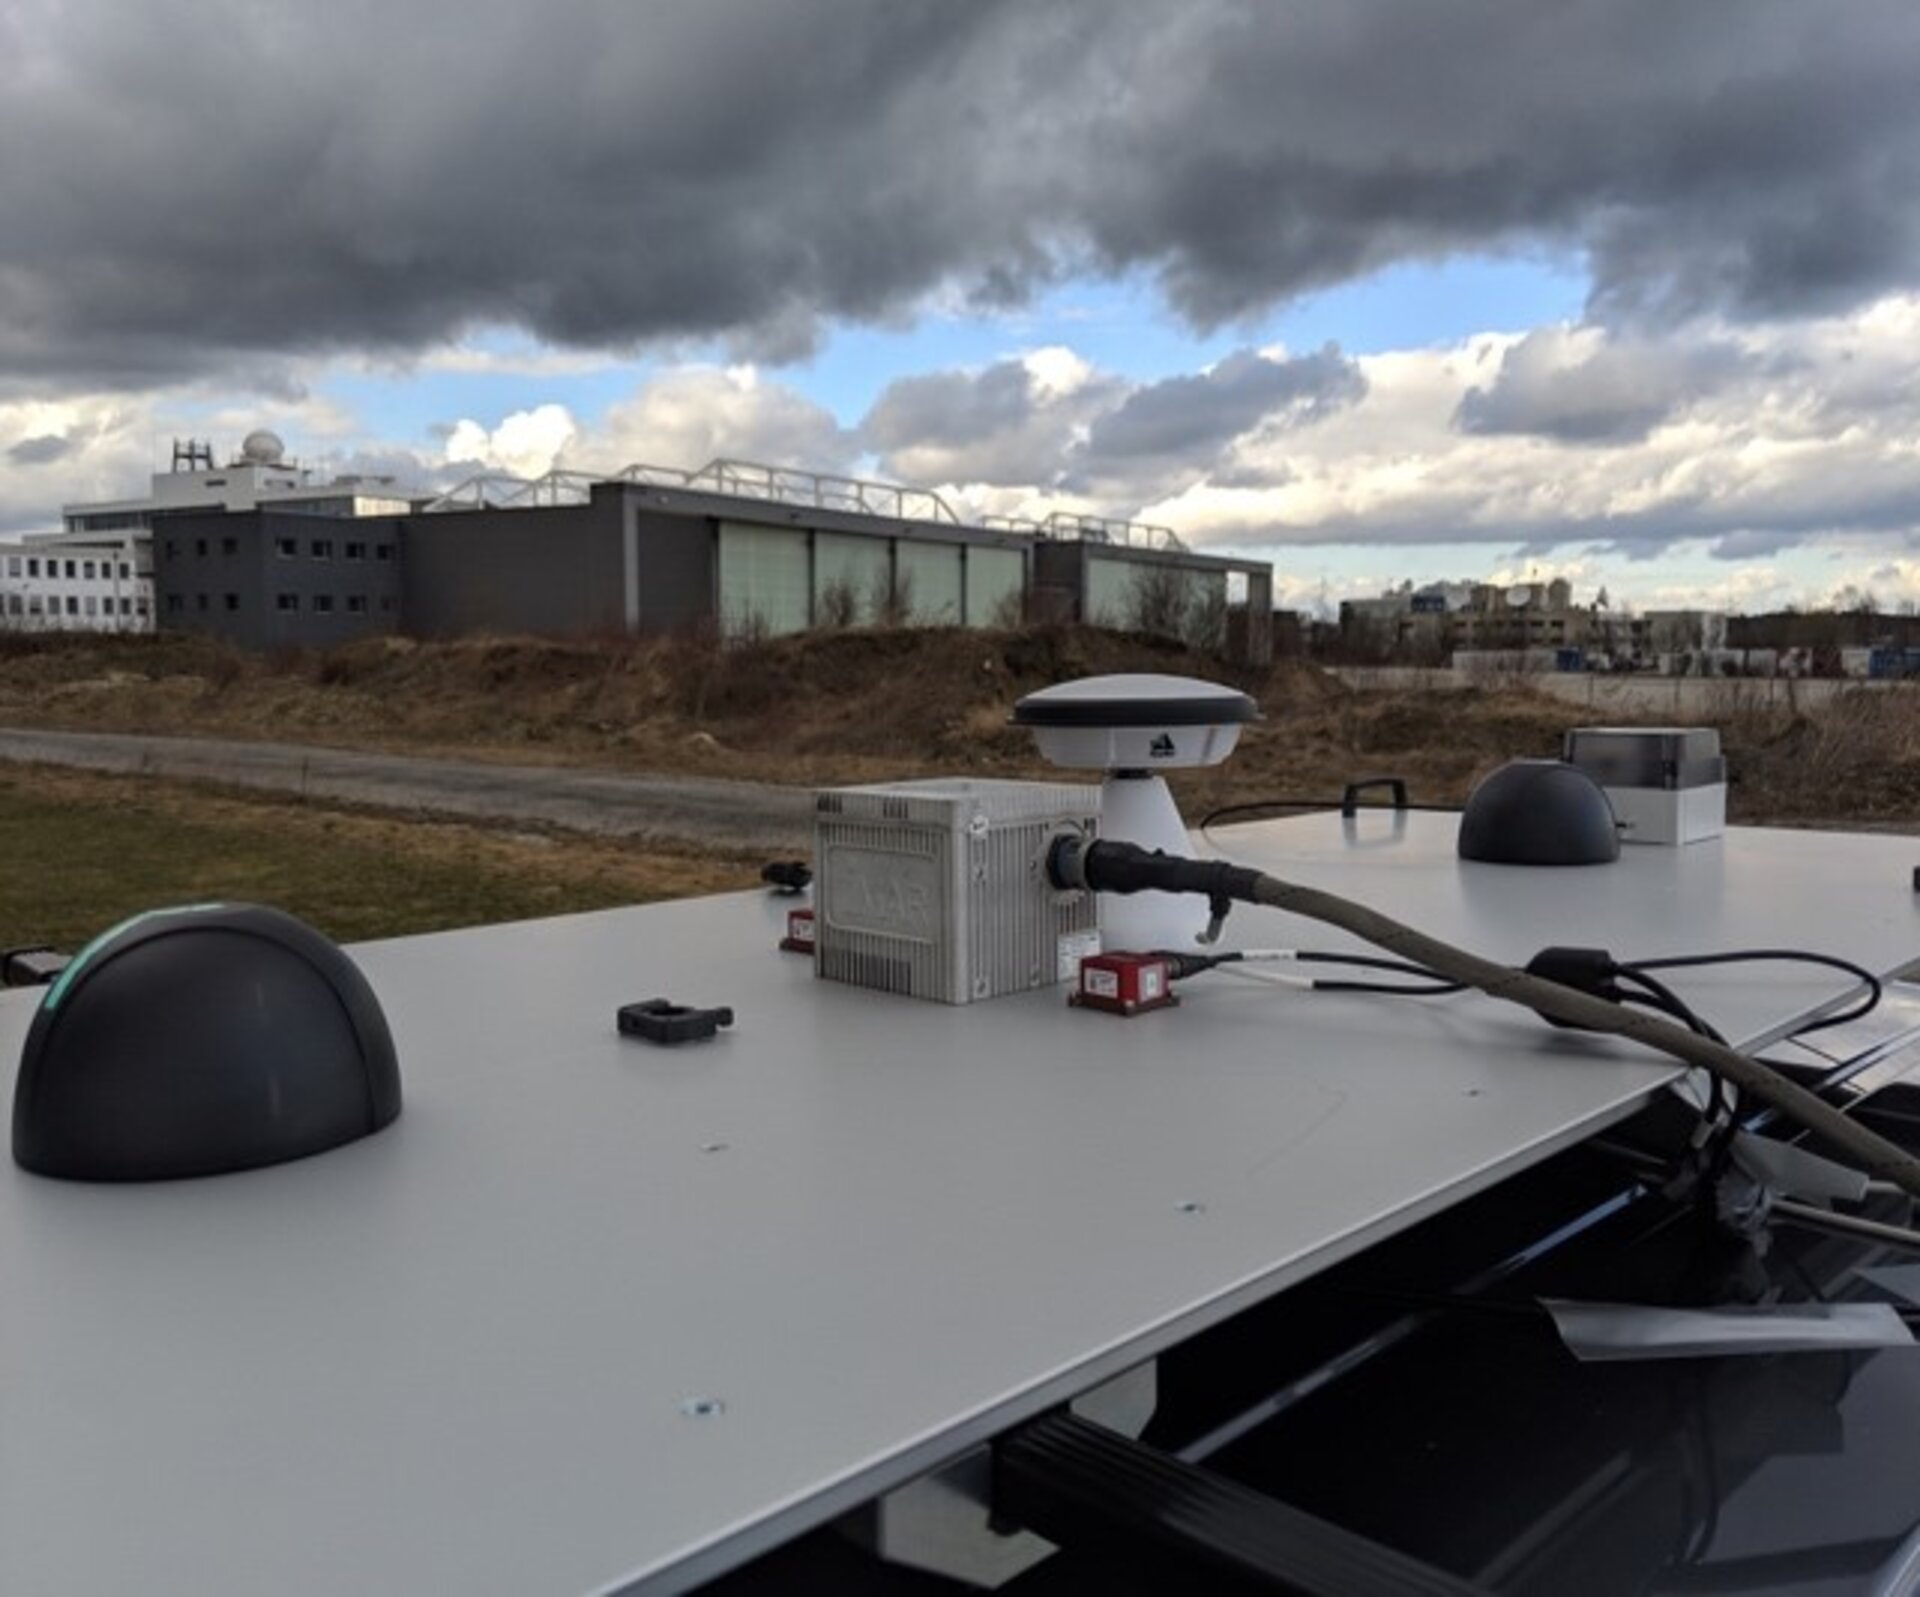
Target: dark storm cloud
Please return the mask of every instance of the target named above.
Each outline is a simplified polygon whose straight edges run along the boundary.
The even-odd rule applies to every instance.
[[[873,447],[884,451],[933,440],[952,447],[977,444],[1029,423],[1038,404],[1039,389],[1025,363],[1008,359],[977,373],[950,371],[911,376],[889,384],[863,422],[863,432]]]
[[[1250,432],[1303,426],[1365,396],[1366,382],[1357,365],[1331,345],[1309,356],[1276,359],[1251,350],[1236,351],[1205,371],[1132,387],[1108,375],[1092,376],[1063,392],[1049,389],[1022,360],[1001,361],[979,372],[948,371],[899,379],[886,388],[862,423],[861,436],[886,471],[914,480],[1062,488],[1080,492],[1099,484],[1152,482],[1157,493],[1170,490],[1173,477],[1203,472],[1232,441]]]
[[[1745,529],[1726,535],[1712,544],[1708,552],[1713,559],[1733,562],[1770,557],[1795,546],[1802,541],[1802,534],[1788,529],[1767,528],[1763,529]]]
[[[1712,556],[1729,560],[1763,557],[1838,534],[1898,537],[1920,522],[1920,479],[1908,474],[1838,486],[1757,506],[1752,498],[1676,495],[1649,509],[1565,517],[1538,524],[1487,516],[1479,504],[1459,501],[1413,502],[1365,516],[1329,516],[1304,525],[1249,518],[1239,523],[1213,522],[1203,542],[1241,547],[1424,545],[1476,543],[1512,544],[1524,555],[1535,556],[1582,545],[1591,555],[1649,562],[1667,555],[1678,542],[1709,541]]]
[[[7,454],[10,461],[19,465],[41,465],[56,461],[69,454],[75,447],[73,440],[63,435],[39,435],[23,439],[9,447]]]
[[[1694,343],[1605,341],[1589,351],[1578,347],[1574,335],[1555,327],[1532,332],[1507,349],[1491,384],[1467,390],[1454,417],[1458,428],[1472,434],[1529,434],[1571,443],[1618,444],[1637,441],[1691,402],[1706,398],[1743,374],[1753,363],[1730,345],[1708,341]]]
[[[897,379],[883,391],[861,424],[859,436],[884,473],[911,481],[1056,487],[1076,440],[1095,416],[1121,402],[1127,385],[1108,375],[1091,375],[1065,393],[1047,388],[1021,360],[1004,360],[977,372],[945,371]]]
[[[1364,397],[1367,384],[1357,365],[1330,345],[1311,355],[1277,360],[1250,350],[1235,352],[1205,372],[1165,379],[1135,390],[1123,403],[1094,423],[1078,462],[1079,469],[1094,476],[1106,467],[1137,467],[1176,459],[1203,465],[1226,444],[1260,424],[1305,425]]]
[[[1920,175],[1920,11],[1907,0],[1857,0],[1837,15],[1799,0],[1576,0],[1535,8],[1483,0],[1348,0],[1343,4],[1125,0],[827,0],[781,8],[744,0],[561,0],[536,8],[500,0],[419,0],[400,29],[370,0],[275,8],[233,0],[8,0],[0,24],[0,369],[16,382],[157,383],[250,353],[417,348],[477,323],[512,322],[553,341],[608,345],[719,334],[737,350],[792,357],[825,319],[898,317],[936,287],[1005,305],[1072,270],[1147,271],[1196,324],[1216,324],[1394,260],[1533,241],[1592,251],[1596,312],[1621,319],[1715,311],[1763,317],[1843,306],[1913,277]]]

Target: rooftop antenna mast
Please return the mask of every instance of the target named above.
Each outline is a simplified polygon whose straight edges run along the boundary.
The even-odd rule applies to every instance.
[[[172,445],[172,458],[171,471],[175,473],[213,469],[213,449],[210,441],[174,438]]]

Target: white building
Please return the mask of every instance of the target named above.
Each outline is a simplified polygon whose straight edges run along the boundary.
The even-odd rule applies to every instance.
[[[131,532],[90,534],[48,534],[0,543],[0,629],[11,631],[71,630],[145,632],[153,628],[153,587],[149,547]]]
[[[151,475],[149,494],[141,498],[73,504],[63,507],[64,529],[69,533],[150,532],[156,519],[186,511],[248,510],[261,507],[340,517],[405,514],[413,502],[391,477],[348,476],[317,484],[310,469],[286,459],[283,442],[272,432],[261,430],[248,434],[238,455],[225,466],[215,466],[211,444],[175,441],[171,470]]]

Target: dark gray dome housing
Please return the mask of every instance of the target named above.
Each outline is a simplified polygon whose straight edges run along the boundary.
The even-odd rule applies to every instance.
[[[1458,852],[1462,859],[1491,863],[1537,865],[1587,865],[1615,861],[1620,853],[1619,833],[1611,806],[1602,788],[1582,770],[1554,759],[1514,760],[1478,782],[1465,805],[1458,834]]]
[[[20,1166],[39,1173],[79,1180],[134,1181],[216,1174],[296,1159],[365,1136],[393,1121],[401,1110],[400,1082],[391,1036],[376,996],[357,966],[325,936],[291,915],[261,906],[210,904],[140,914],[94,940],[45,994],[24,1044],[14,1101],[13,1154]]]

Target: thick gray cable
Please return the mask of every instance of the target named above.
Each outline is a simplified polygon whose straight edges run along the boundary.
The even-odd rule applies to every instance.
[[[1594,996],[1466,952],[1346,898],[1257,872],[1247,872],[1253,879],[1252,901],[1337,927],[1397,956],[1486,993],[1581,1028],[1618,1035],[1711,1072],[1805,1127],[1870,1175],[1890,1181],[1909,1194],[1920,1197],[1920,1160],[1766,1065],[1650,1013]]]

